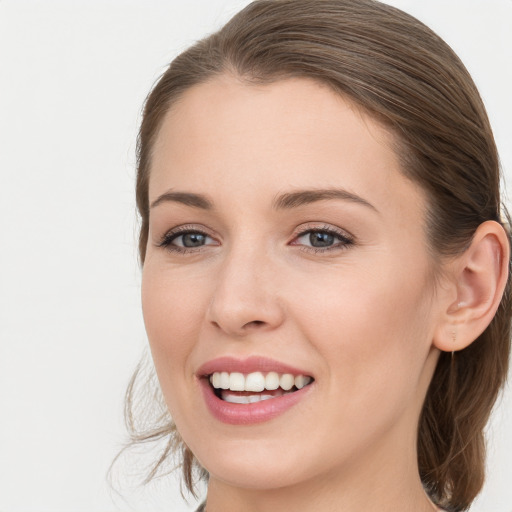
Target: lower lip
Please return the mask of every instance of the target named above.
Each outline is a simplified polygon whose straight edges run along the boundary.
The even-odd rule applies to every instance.
[[[311,384],[294,392],[270,399],[248,404],[235,404],[224,401],[217,397],[207,379],[201,378],[200,383],[205,401],[212,415],[218,420],[224,423],[236,425],[247,425],[269,421],[285,412],[304,398],[310,392]]]

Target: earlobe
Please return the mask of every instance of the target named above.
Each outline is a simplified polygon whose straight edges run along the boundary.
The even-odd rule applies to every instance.
[[[433,344],[440,350],[450,352],[464,349],[480,336],[490,323],[498,308],[504,291],[508,276],[508,264],[510,256],[510,248],[506,232],[501,225],[493,221],[486,221],[479,226],[468,249],[454,260],[451,272],[452,284],[454,288],[453,293],[444,308],[443,319],[438,328]]]

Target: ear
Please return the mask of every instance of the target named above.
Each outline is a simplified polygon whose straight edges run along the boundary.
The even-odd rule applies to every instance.
[[[440,350],[450,352],[464,349],[480,336],[490,323],[498,308],[507,282],[510,250],[507,234],[501,225],[493,221],[486,221],[479,226],[469,247],[449,264],[448,275],[449,284],[443,301],[441,314],[442,318],[435,333],[433,344]]]

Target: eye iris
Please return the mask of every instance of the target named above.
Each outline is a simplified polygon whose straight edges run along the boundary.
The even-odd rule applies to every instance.
[[[310,242],[313,247],[327,247],[333,245],[335,238],[332,234],[325,232],[312,232],[309,236]]]
[[[206,236],[200,233],[188,233],[183,235],[182,236],[182,242],[184,247],[197,247],[201,246],[205,244]]]

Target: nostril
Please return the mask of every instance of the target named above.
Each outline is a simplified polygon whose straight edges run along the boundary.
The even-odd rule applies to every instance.
[[[245,328],[258,327],[264,325],[265,325],[265,321],[255,320],[245,324],[243,327]]]

